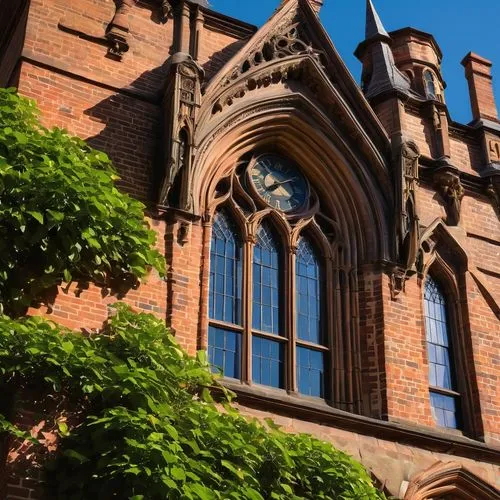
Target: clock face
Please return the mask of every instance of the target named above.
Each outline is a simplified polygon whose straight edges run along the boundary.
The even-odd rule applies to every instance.
[[[308,184],[305,178],[293,162],[277,155],[271,154],[266,154],[257,158],[251,168],[250,174],[254,187],[261,198],[269,205],[279,210],[286,212],[296,210],[305,204],[308,196]]]

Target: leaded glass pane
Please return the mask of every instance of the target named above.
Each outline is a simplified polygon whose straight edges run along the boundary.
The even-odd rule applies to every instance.
[[[209,362],[212,367],[212,371],[217,372],[222,371],[225,377],[240,378],[241,368],[241,333],[235,332],[212,326],[210,326],[208,337],[208,356]]]
[[[241,324],[242,264],[242,246],[235,227],[228,213],[224,210],[215,214],[212,230],[210,272],[209,311],[209,318],[233,324]]]
[[[296,318],[297,338],[318,344],[322,344],[321,325],[321,291],[320,266],[313,248],[309,241],[305,238],[301,238],[298,243],[297,249],[296,266]]]
[[[449,331],[445,297],[438,283],[429,276],[425,282],[424,297],[425,321],[429,366],[429,385],[452,391],[456,390],[455,383],[453,379],[451,359]],[[451,395],[444,395],[431,391],[431,405],[434,417],[439,426],[457,428],[457,398]]]
[[[457,416],[457,404],[456,397],[445,395],[431,391],[430,395],[431,399],[431,407],[434,419],[438,424],[439,426],[456,429],[458,427]]]
[[[324,376],[325,372],[324,365],[324,352],[299,346],[297,348],[297,379],[299,392],[306,395],[320,397],[324,397]]]
[[[450,390],[454,390],[454,385],[452,379],[449,346],[449,339],[448,324],[445,298],[438,284],[429,276],[425,283],[424,303],[425,309],[425,318],[429,363],[429,378],[430,385]]]
[[[252,339],[252,380],[256,383],[278,388],[284,388],[284,357],[285,351],[283,343],[264,338],[254,335]]]
[[[269,225],[265,223],[260,226],[257,235],[257,241],[254,249],[253,266],[253,314],[252,323],[253,329],[279,335],[281,318],[280,315],[280,292],[281,286],[279,261],[280,257],[279,246],[275,238]]]

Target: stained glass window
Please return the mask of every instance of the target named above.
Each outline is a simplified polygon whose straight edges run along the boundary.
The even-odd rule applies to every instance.
[[[242,262],[242,246],[235,227],[227,211],[220,211],[215,215],[212,230],[210,257],[209,319],[235,325],[241,325]],[[219,324],[209,326],[208,347],[209,361],[215,370],[222,370],[225,376],[239,378],[241,370],[241,339],[242,333],[224,328]]]
[[[435,420],[441,427],[458,428],[457,416],[458,412],[457,403],[456,389],[452,364],[448,317],[445,296],[439,285],[430,275],[426,280],[424,293],[425,323],[429,364],[429,377],[431,406]]]

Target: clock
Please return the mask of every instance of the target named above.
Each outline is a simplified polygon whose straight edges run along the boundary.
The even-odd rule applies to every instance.
[[[254,188],[261,199],[273,208],[286,212],[294,211],[302,207],[306,203],[309,192],[309,186],[307,181],[298,168],[293,162],[285,158],[275,154],[265,154],[255,158],[250,165],[250,178]]]

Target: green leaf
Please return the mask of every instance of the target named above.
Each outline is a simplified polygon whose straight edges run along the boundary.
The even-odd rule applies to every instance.
[[[34,218],[41,224],[43,225],[44,221],[43,213],[42,215],[40,212],[34,211],[27,211],[28,215],[29,214]]]

